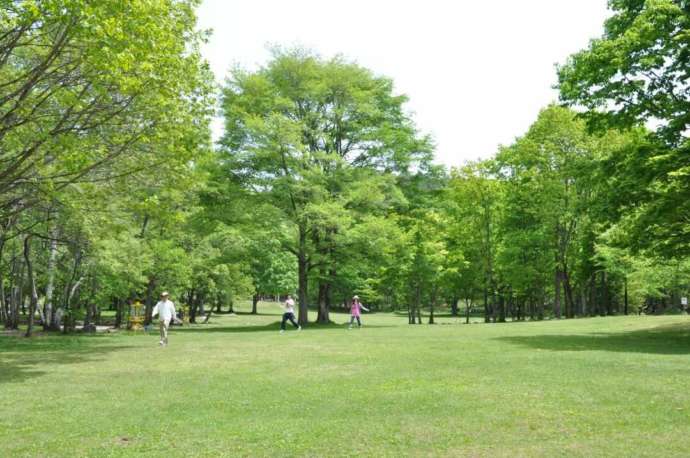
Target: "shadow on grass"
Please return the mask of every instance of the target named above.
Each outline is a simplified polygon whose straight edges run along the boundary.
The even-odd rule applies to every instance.
[[[280,320],[269,324],[261,325],[214,326],[213,324],[206,325],[202,324],[194,325],[187,327],[175,327],[173,332],[194,333],[242,333],[265,332],[278,332],[280,329]],[[309,332],[329,330],[346,330],[347,324],[341,323],[319,324],[312,323],[303,328],[301,332]],[[383,328],[394,327],[387,325],[368,325],[365,323],[362,328]],[[286,328],[286,332],[297,331],[292,325],[288,323]]]
[[[690,354],[690,323],[682,323],[648,329],[619,333],[597,333],[578,335],[545,335],[501,337],[496,340],[542,350],[557,351],[599,351],[672,355],[679,355]]]
[[[102,360],[105,354],[130,347],[126,345],[114,345],[102,344],[102,336],[97,335],[89,336],[65,336],[57,335],[29,339],[18,337],[0,337],[0,383],[19,382],[46,374],[57,365],[88,363]]]

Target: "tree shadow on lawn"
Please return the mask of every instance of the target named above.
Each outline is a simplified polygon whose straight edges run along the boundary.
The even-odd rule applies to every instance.
[[[195,333],[241,333],[264,332],[278,332],[280,329],[280,321],[276,321],[265,325],[255,325],[219,326],[199,324],[186,327],[181,327],[175,326],[172,332]],[[346,330],[347,323],[316,324],[312,323],[302,328],[302,332],[308,332],[328,330]],[[383,328],[394,327],[387,325],[370,325],[364,324],[361,328]],[[297,331],[289,322],[286,328],[286,332],[295,332]]]
[[[127,345],[113,345],[97,344],[103,336],[97,335],[83,336],[61,336],[37,337],[28,339],[21,337],[0,337],[0,383],[19,382],[48,373],[51,367],[57,365],[86,363],[100,361],[105,354],[123,349],[132,348]]]
[[[680,323],[641,330],[617,333],[598,333],[575,335],[545,335],[501,337],[494,339],[496,340],[542,350],[557,351],[600,351],[673,355],[679,355],[690,354],[690,323]]]

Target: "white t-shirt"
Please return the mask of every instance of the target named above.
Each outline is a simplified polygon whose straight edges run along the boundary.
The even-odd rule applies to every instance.
[[[286,300],[284,305],[285,311],[285,313],[293,313],[294,315],[294,307],[295,303],[293,299],[292,300],[291,298]]]
[[[165,299],[167,300],[160,301],[156,304],[152,312],[152,317],[159,315],[159,319],[168,323],[176,316],[174,303],[172,301]]]

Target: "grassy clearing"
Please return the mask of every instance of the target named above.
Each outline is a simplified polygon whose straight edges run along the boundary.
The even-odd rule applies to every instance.
[[[90,336],[44,336],[29,340],[0,336],[0,456],[232,456],[349,455],[390,456],[687,456],[690,451],[690,320],[687,316],[603,318],[495,325],[459,325],[462,320],[442,317],[439,325],[408,326],[404,317],[387,314],[364,315],[364,329],[347,331],[343,324],[278,334],[279,308],[266,304],[262,316],[228,315],[214,318],[212,324],[172,329],[170,347],[158,349],[156,335],[122,334]],[[345,323],[347,315],[334,315],[337,322]]]

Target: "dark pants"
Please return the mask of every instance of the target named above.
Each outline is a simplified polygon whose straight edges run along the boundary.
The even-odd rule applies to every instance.
[[[355,320],[356,318],[358,325],[358,327],[361,327],[361,321],[359,316],[351,316],[350,323],[350,325],[351,327]]]
[[[289,320],[295,328],[299,327],[298,323],[295,320],[295,318],[293,313],[284,313],[282,317],[281,327],[282,331],[286,329],[286,322]]]

